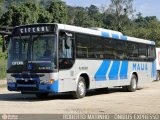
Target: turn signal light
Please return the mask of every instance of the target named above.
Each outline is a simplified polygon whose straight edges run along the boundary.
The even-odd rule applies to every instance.
[[[54,79],[50,79],[50,84],[53,84],[55,80]]]

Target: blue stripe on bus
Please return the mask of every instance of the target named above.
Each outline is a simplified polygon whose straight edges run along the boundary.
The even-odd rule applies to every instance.
[[[119,35],[117,34],[112,34],[112,38],[119,39]]]
[[[57,80],[52,84],[39,84],[39,91],[42,92],[53,92],[57,93],[58,91],[58,80]]]
[[[152,63],[152,67],[151,76],[152,78],[156,77],[156,61],[155,61],[153,62]]]
[[[109,80],[118,80],[118,73],[120,65],[120,61],[114,61],[112,65],[111,69],[108,76],[109,78]]]
[[[109,33],[107,32],[103,32],[100,34],[104,37],[109,37]]]
[[[100,66],[94,77],[96,81],[102,81],[106,80],[106,74],[110,65],[111,61],[106,61],[104,60]]]
[[[54,92],[58,92],[58,83],[59,83],[57,79],[51,86],[51,88]]]
[[[123,36],[123,34],[120,38],[121,40],[125,40],[126,41],[127,40],[127,36]]]
[[[122,61],[122,63],[120,71],[120,79],[128,79],[128,61]]]

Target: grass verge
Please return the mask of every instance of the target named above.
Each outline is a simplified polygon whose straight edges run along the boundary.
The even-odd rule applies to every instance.
[[[6,78],[6,70],[7,66],[6,68],[7,64],[7,60],[3,59],[0,59],[0,79],[2,79]]]

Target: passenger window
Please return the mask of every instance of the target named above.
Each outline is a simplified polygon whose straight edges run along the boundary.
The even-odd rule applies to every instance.
[[[139,58],[142,59],[147,59],[147,45],[141,44],[139,44]]]
[[[127,44],[126,49],[127,47],[126,51],[129,51],[127,53],[127,57],[131,60],[137,60],[138,58],[138,45],[134,43],[127,43],[126,46]]]
[[[90,58],[91,56],[91,40],[89,36],[80,34],[76,34],[76,44],[77,48],[76,46],[77,54],[76,53],[77,57],[78,58]]]
[[[150,60],[154,60],[156,56],[155,55],[155,47],[153,46],[148,46],[148,59]]]

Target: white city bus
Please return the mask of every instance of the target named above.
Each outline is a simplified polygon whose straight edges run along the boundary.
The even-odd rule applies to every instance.
[[[8,52],[8,65],[7,72],[8,90],[13,91],[19,91],[23,93],[35,93],[39,97],[46,97],[50,93],[71,92],[75,98],[82,98],[86,95],[86,91],[92,89],[97,89],[110,87],[117,86],[121,86],[127,88],[127,90],[133,92],[137,89],[137,85],[140,85],[147,82],[150,82],[155,79],[156,75],[155,55],[155,42],[126,36],[119,32],[100,28],[85,28],[62,24],[58,24],[35,24],[31,25],[19,26],[14,28],[11,37]]]

